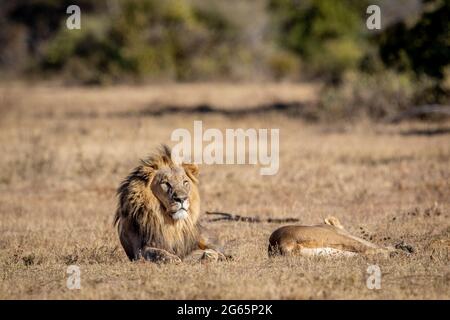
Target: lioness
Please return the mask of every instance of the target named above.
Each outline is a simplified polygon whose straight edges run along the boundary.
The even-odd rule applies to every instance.
[[[308,226],[303,226],[291,225],[282,227],[274,231],[270,237],[268,250],[269,256],[280,254],[283,255],[290,255],[297,254],[307,256],[325,255],[328,256],[353,256],[357,254],[365,254],[388,253],[394,249],[382,247],[350,234],[349,232],[345,230],[337,218],[333,217],[325,218],[323,224]]]
[[[194,164],[187,164],[177,165],[171,160],[171,149],[164,144],[156,153],[145,160],[128,175],[118,188],[118,205],[114,220],[118,227],[120,241],[129,259],[136,260],[141,258],[154,262],[179,262],[197,249],[204,250],[202,257],[210,259],[225,259],[224,255],[213,245],[200,236],[198,221],[200,210],[200,199],[198,187],[198,167]]]

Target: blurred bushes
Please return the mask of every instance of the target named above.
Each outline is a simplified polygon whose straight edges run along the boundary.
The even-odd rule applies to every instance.
[[[386,70],[372,74],[357,72],[350,72],[344,75],[340,86],[330,86],[325,88],[320,97],[314,118],[321,120],[331,121],[342,120],[346,121],[361,118],[368,118],[378,120],[388,119],[401,112],[405,111],[414,106],[431,103],[435,103],[437,99],[435,89],[438,80],[425,76],[418,78],[405,73],[398,73],[391,70]]]
[[[137,80],[191,80],[226,73],[232,57],[224,48],[224,44],[231,45],[236,33],[232,25],[216,12],[210,14],[201,10],[196,10],[185,1],[179,0],[169,0],[165,1],[151,0],[138,1],[130,0],[118,2],[117,12],[112,19],[91,18],[83,16],[83,26],[81,30],[69,30],[61,27],[57,35],[51,40],[40,65],[44,69],[62,70],[75,76],[74,80],[78,80],[87,83],[110,83]]]
[[[249,1],[231,0],[79,0],[17,0],[0,2],[0,67],[3,77],[10,75],[63,80],[67,84],[106,84],[154,81],[279,80],[318,79],[328,84],[321,98],[319,112],[344,117],[363,113],[371,117],[380,118],[418,103],[448,103],[450,82],[449,59],[449,24],[450,0],[405,0],[394,3],[387,0],[360,1],[346,0],[253,0]],[[381,5],[382,20],[390,21],[379,31],[369,31],[366,27],[366,9],[369,4]],[[66,8],[73,3],[81,7],[81,30],[68,30],[65,26],[67,17]],[[418,4],[420,9],[417,14],[404,14],[404,1]]]
[[[450,56],[448,40],[450,0],[426,0],[423,14],[414,25],[408,25],[406,19],[401,19],[378,34],[367,30],[365,25],[367,0],[255,0],[249,1],[223,0],[77,0],[17,0],[0,2],[0,69],[13,74],[33,74],[37,77],[56,75],[70,82],[87,84],[155,80],[197,81],[215,79],[219,80],[292,79],[316,77],[338,84],[345,72],[355,70],[377,72],[386,66],[402,72],[422,73],[442,80]],[[82,30],[69,30],[64,26],[67,18],[66,9],[71,3],[81,6]],[[389,13],[382,5],[382,16]],[[400,5],[393,8],[398,11],[403,10]],[[372,1],[381,4],[383,0]]]
[[[379,49],[380,56],[385,65],[400,72],[413,73],[418,77],[430,77],[437,80],[434,86],[437,102],[448,101],[450,94],[450,90],[445,84],[448,79],[448,71],[450,60],[450,0],[426,0],[423,14],[414,25],[409,26],[404,22],[400,22],[388,28],[376,38]]]
[[[410,27],[403,21],[392,26],[379,35],[378,39],[380,55],[384,62],[389,66],[401,71],[413,71],[417,74],[425,74],[432,77],[442,79],[444,75],[444,68],[449,65],[450,53],[450,0],[429,0],[425,2],[424,12],[420,19]]]
[[[337,79],[347,70],[357,68],[363,56],[367,45],[367,39],[363,37],[363,30],[365,26],[364,16],[365,12],[365,1],[357,1],[345,0],[339,1],[317,0],[294,1],[290,0],[270,0],[269,9],[273,14],[273,25],[277,30],[278,40],[281,45],[301,56],[308,64],[309,73],[325,76],[333,80]]]
[[[6,32],[0,31],[0,39],[7,38],[12,29],[20,35],[10,37],[4,41],[5,45],[0,50],[0,68],[4,70],[8,68],[17,74],[62,78],[66,83],[97,84],[109,84],[121,82],[223,80],[239,80],[295,78],[298,73],[298,57],[272,45],[266,35],[252,34],[253,21],[244,22],[235,18],[233,8],[241,5],[239,1],[233,0],[225,3],[220,1],[168,0],[125,0],[75,1],[81,8],[81,30],[68,30],[65,25],[68,16],[65,12],[70,1],[35,0],[31,2],[20,1],[0,5],[0,26],[7,26]],[[245,14],[253,14],[254,21],[266,19],[265,0],[257,0],[247,6]],[[13,56],[22,57],[15,70],[12,66],[10,49],[17,49]]]
[[[425,0],[422,12],[412,23],[410,17],[405,17],[383,27],[382,32],[368,32],[365,22],[368,1],[356,1],[306,0],[302,1],[282,0],[270,0],[269,8],[273,14],[273,24],[277,29],[277,40],[281,46],[298,55],[304,63],[302,70],[308,74],[328,81],[321,95],[316,113],[313,117],[324,120],[347,120],[363,116],[375,119],[384,119],[417,105],[438,103],[449,104],[449,85],[450,35],[449,24],[450,0]],[[377,2],[381,6],[382,18],[387,13],[382,1]],[[401,4],[395,9],[401,10]]]

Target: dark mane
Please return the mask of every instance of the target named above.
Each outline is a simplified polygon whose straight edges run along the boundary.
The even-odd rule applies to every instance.
[[[162,144],[156,151],[145,159],[142,159],[141,162],[142,165],[151,167],[152,168],[157,170],[164,166],[173,167],[175,166],[175,164],[172,160],[171,155],[171,151],[170,147],[165,144]]]

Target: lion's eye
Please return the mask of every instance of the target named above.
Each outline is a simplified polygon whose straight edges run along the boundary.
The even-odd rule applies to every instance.
[[[161,184],[161,188],[165,191],[167,192],[168,191],[171,189],[171,185],[167,182],[162,182]]]
[[[185,187],[188,187],[189,185],[189,183],[186,179],[183,183]]]

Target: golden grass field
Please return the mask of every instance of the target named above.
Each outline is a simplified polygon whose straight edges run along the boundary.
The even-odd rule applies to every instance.
[[[272,102],[313,101],[317,96],[317,88],[312,85],[279,84],[275,85],[175,85],[94,89],[46,87],[9,84],[0,89],[0,299],[364,299],[450,299],[449,249],[450,245],[450,122],[424,123],[412,122],[395,125],[361,123],[336,125],[314,124],[277,112],[250,114],[236,117],[213,113],[176,113],[157,116],[143,112],[166,105],[176,105],[187,108],[205,103],[226,109],[245,106],[250,107]],[[400,253],[391,257],[363,257],[335,259],[295,257],[267,258],[268,236],[280,224],[233,222],[210,222],[204,217],[202,222],[234,256],[234,261],[207,263],[183,263],[179,265],[159,265],[142,262],[129,262],[119,243],[113,220],[116,203],[115,190],[121,181],[136,164],[162,142],[172,145],[169,134],[176,128],[192,129],[194,120],[203,120],[204,128],[280,128],[280,169],[276,176],[260,176],[258,167],[246,165],[200,165],[201,179],[202,211],[222,211],[251,216],[272,217],[298,217],[303,224],[319,223],[327,215],[335,215],[352,232],[380,244],[393,245],[402,241],[416,249],[413,254]],[[381,290],[369,290],[366,286],[367,266],[378,264],[382,270]],[[79,265],[81,272],[81,290],[70,290],[66,287],[67,265]]]

